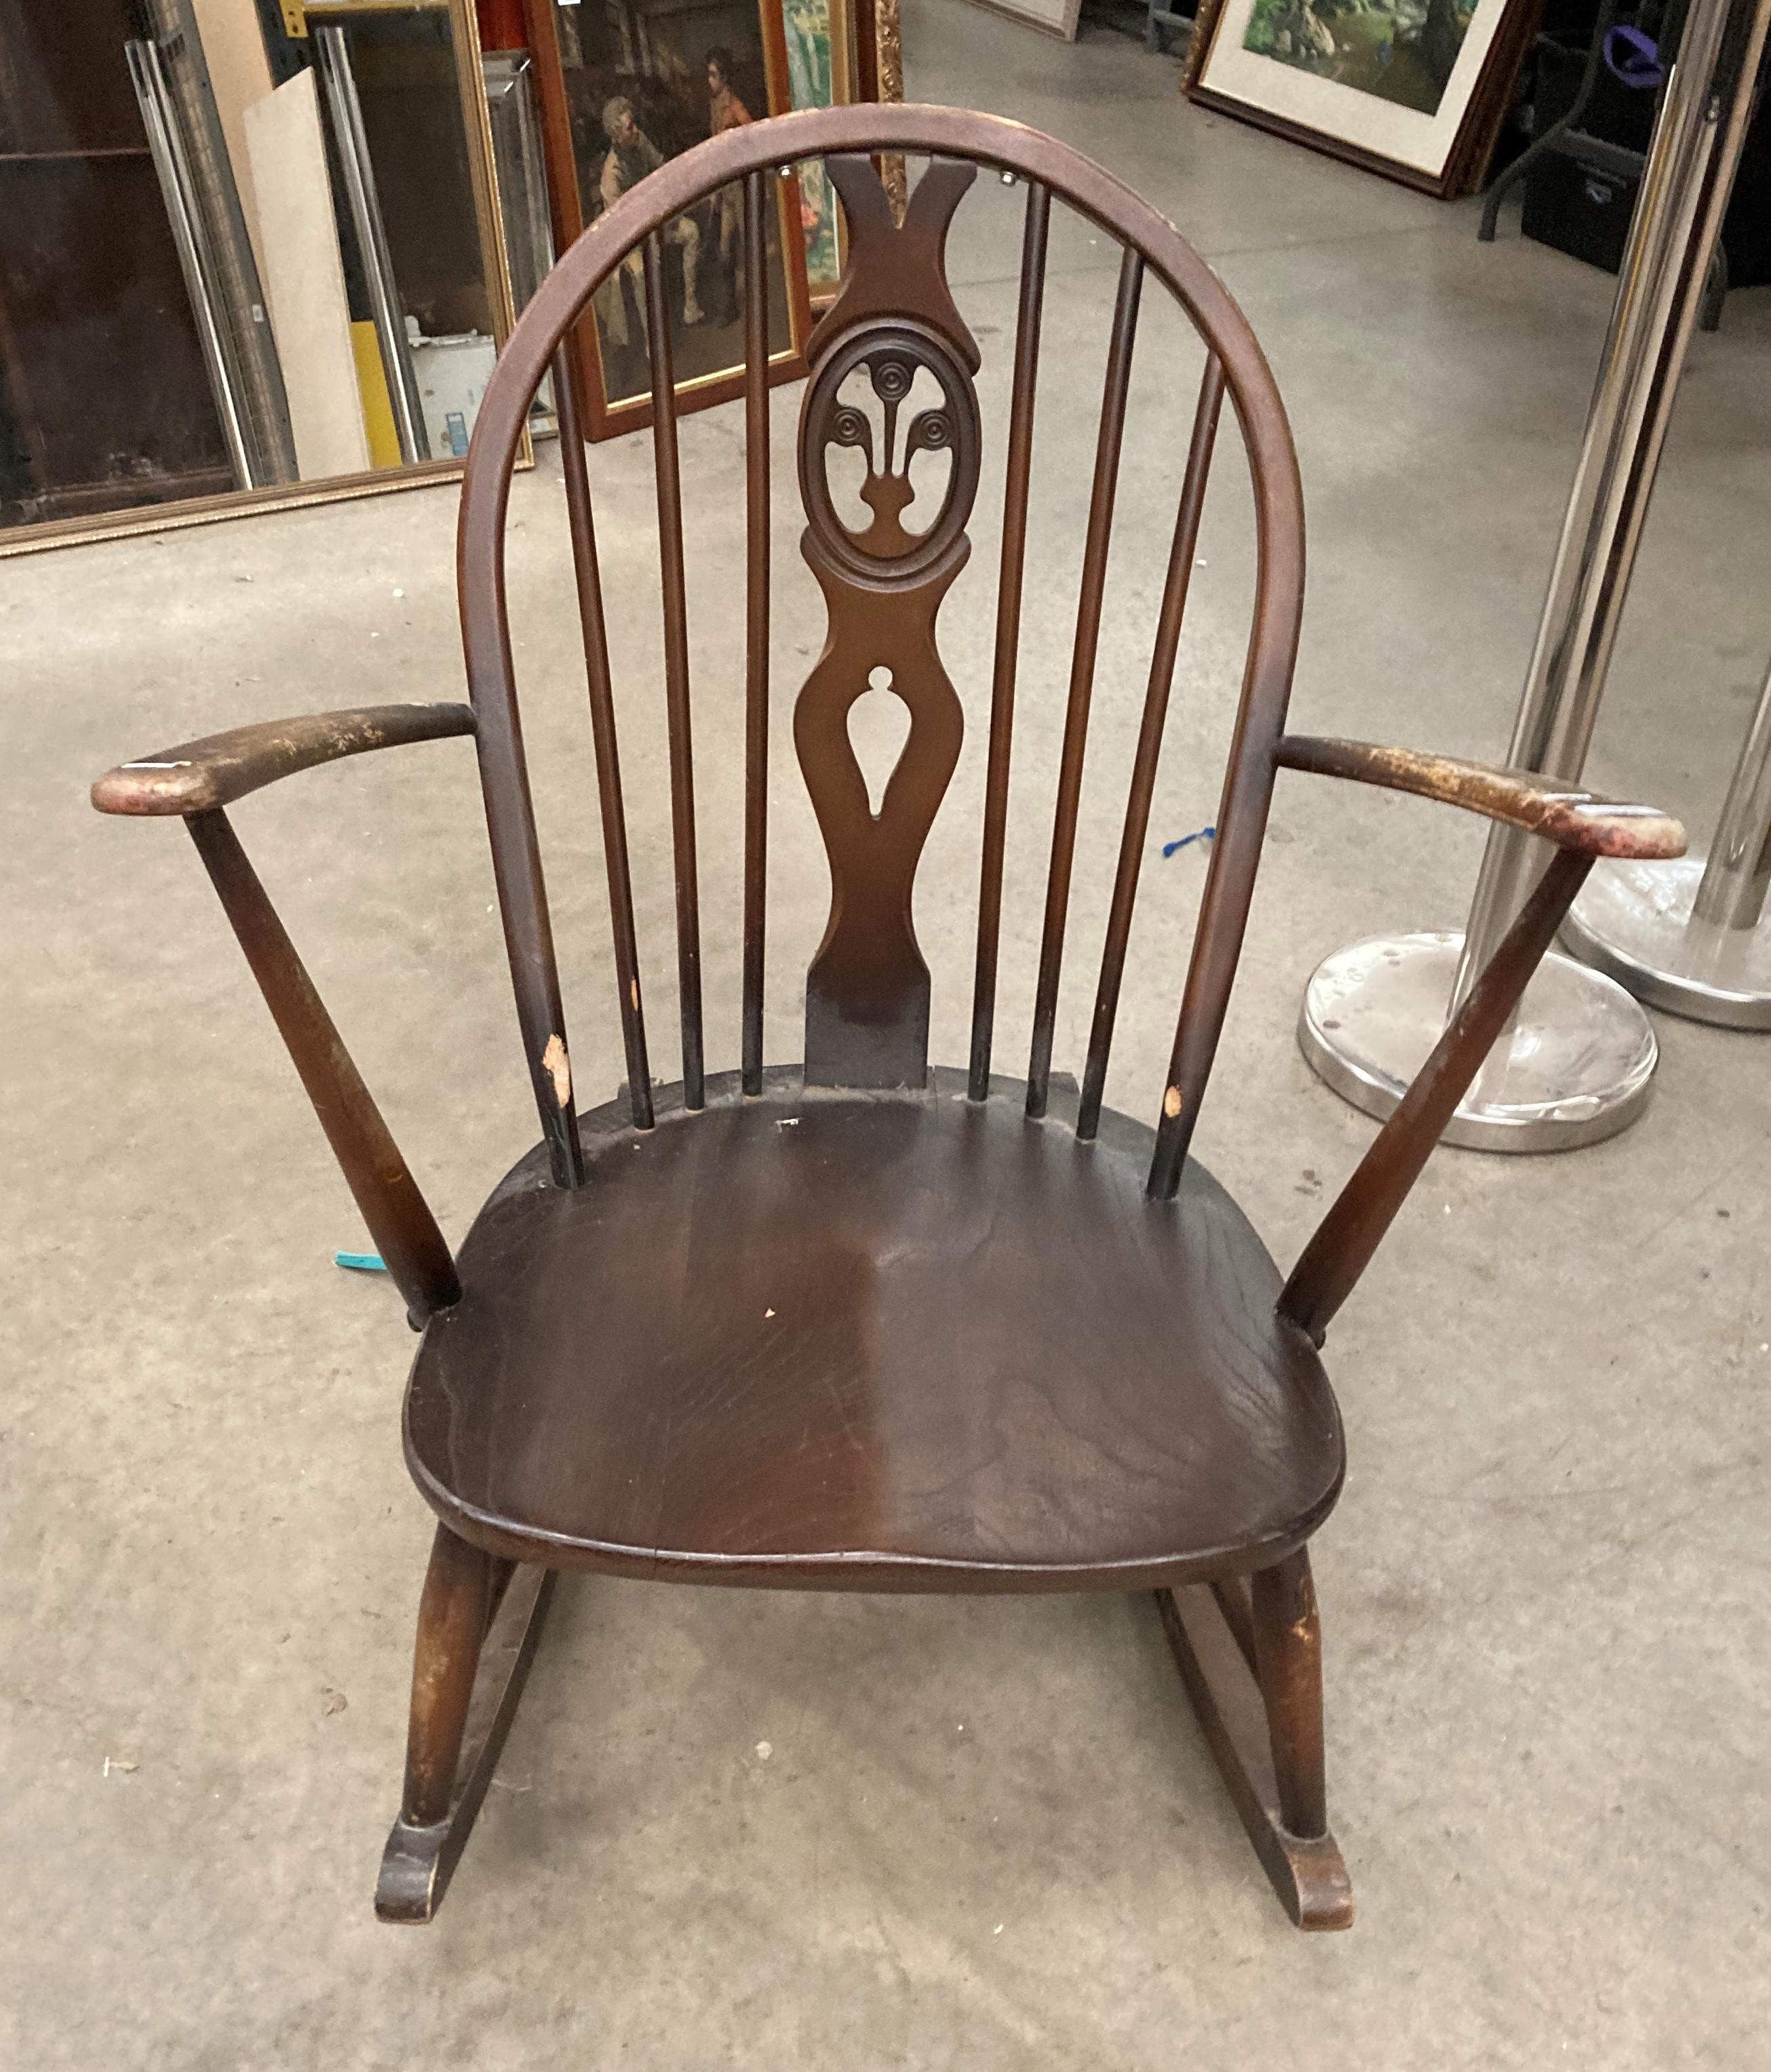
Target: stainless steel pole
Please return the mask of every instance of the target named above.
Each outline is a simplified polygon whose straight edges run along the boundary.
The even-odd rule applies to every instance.
[[[1580,778],[1592,735],[1676,391],[1743,144],[1771,0],[1693,0],[1649,154],[1621,273],[1619,290],[1508,762],[1570,783]],[[1476,889],[1450,1009],[1455,1013],[1523,904],[1550,856],[1542,841],[1509,827],[1492,832]]]
[[[1752,726],[1727,797],[1691,910],[1694,922],[1728,930],[1753,929],[1761,920],[1771,882],[1771,671],[1768,672]]]
[[[236,487],[253,487],[254,479],[240,409],[211,292],[200,220],[193,205],[189,173],[171,109],[171,97],[157,45],[147,39],[129,39],[125,43],[125,53],[190,302],[200,347]]]
[[[348,203],[364,265],[377,339],[403,459],[409,462],[431,458],[427,427],[389,254],[372,160],[345,31],[336,25],[318,28],[314,42],[331,111]]]
[[[1595,720],[1678,382],[1744,136],[1771,0],[1693,0],[1650,146],[1608,336],[1508,760],[1568,782],[1579,777]],[[1466,930],[1380,937],[1353,945],[1325,961],[1307,987],[1297,1034],[1307,1060],[1332,1087],[1371,1115],[1389,1113],[1527,897],[1549,850],[1534,838],[1499,828],[1490,837]],[[1470,1148],[1525,1151],[1571,1149],[1616,1133],[1642,1111],[1658,1055],[1648,1018],[1621,985],[1569,958],[1547,957],[1444,1139]]]
[[[1771,671],[1768,673],[1707,853],[1661,864],[1602,864],[1564,926],[1564,935],[1572,949],[1644,1001],[1685,1016],[1728,1027],[1771,1030],[1771,925],[1764,913],[1771,886]]]

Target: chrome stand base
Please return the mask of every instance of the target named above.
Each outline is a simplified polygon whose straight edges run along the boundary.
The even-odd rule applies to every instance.
[[[1608,861],[1597,865],[1563,925],[1562,938],[1570,950],[1652,1006],[1703,1022],[1741,1030],[1771,1030],[1771,915],[1754,927],[1728,929],[1691,919],[1693,900],[1706,867],[1703,857],[1687,857],[1657,862]]]
[[[1530,982],[1509,1037],[1503,1035],[1444,1133],[1443,1142],[1464,1148],[1518,1153],[1570,1149],[1603,1140],[1629,1126],[1646,1103],[1657,1060],[1657,1042],[1645,1013],[1621,986],[1580,964],[1551,953]],[[1298,1041],[1307,1062],[1329,1086],[1366,1113],[1383,1119],[1391,1112],[1442,1034],[1464,939],[1460,931],[1369,939],[1334,954],[1317,969],[1307,989],[1298,1026]]]

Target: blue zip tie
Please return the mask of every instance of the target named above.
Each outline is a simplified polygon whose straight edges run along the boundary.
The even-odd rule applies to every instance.
[[[1210,841],[1215,838],[1215,826],[1209,824],[1198,830],[1164,845],[1161,853],[1165,860],[1170,857],[1179,850],[1200,841]]]

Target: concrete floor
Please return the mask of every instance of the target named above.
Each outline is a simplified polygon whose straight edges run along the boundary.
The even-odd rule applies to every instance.
[[[1763,1041],[1665,1021],[1657,1098],[1623,1139],[1562,1161],[1440,1154],[1329,1346],[1350,1432],[1346,1498],[1321,1540],[1332,1804],[1360,1902],[1350,1935],[1306,1939],[1285,1923],[1225,1799],[1147,1599],[934,1601],[567,1584],[492,1793],[440,1922],[422,1934],[379,1927],[369,1897],[396,1805],[411,1617],[429,1536],[398,1455],[397,1395],[410,1344],[386,1285],[333,1268],[330,1255],[362,1241],[348,1201],[187,845],[172,828],[100,821],[88,779],[111,762],[253,717],[461,692],[446,489],[50,555],[0,571],[7,652],[5,767],[13,775],[0,1128],[14,1176],[5,1205],[4,1877],[0,1877],[0,2064],[48,2067],[1748,2068],[1765,2063],[1768,1967],[1764,1749],[1769,1658],[1762,1406],[1771,1377]],[[1313,586],[1295,711],[1301,724],[1494,756],[1503,747],[1532,632],[1612,285],[1522,243],[1480,249],[1470,206],[1440,206],[1179,104],[1173,64],[1107,35],[1066,49],[963,6],[906,0],[910,87],[1010,113],[1078,143],[1140,187],[1197,238],[1265,341],[1295,424],[1313,523]],[[470,757],[458,742],[316,772],[243,806],[236,820],[448,1230],[455,1235],[531,1134]],[[1686,812],[1707,831],[1771,637],[1764,579],[1771,296],[1732,299],[1720,336],[1699,339],[1674,432],[1592,766],[1599,782]],[[1317,1085],[1292,1039],[1300,988],[1321,956],[1362,933],[1457,922],[1480,829],[1440,808],[1284,780],[1202,1151],[1288,1260],[1371,1129]],[[1037,538],[1002,1044],[1012,1069],[1025,1030],[1050,772],[1111,257],[1068,225],[1055,237],[1041,478],[1059,512]],[[618,1078],[560,496],[552,457],[517,485],[512,557],[532,762],[536,771],[581,1089]],[[730,413],[684,426],[696,591],[711,1063],[736,1063]],[[643,442],[598,454],[618,652],[641,662],[627,742],[658,1053],[668,1055],[668,932]],[[973,717],[967,757],[931,848],[918,921],[938,976],[936,1052],[961,1059],[995,513],[980,508],[972,586],[949,610],[952,671]],[[1223,748],[1247,577],[1234,463],[1214,498],[1156,833],[1209,818]],[[826,895],[785,717],[816,616],[792,559],[784,470],[772,1051],[798,1055],[792,992]],[[1102,672],[1091,805],[1124,767],[1173,461],[1169,442],[1134,439]],[[1114,1096],[1152,1112],[1202,861],[1151,861]],[[993,401],[1012,335],[1017,198],[993,183],[955,247]],[[1190,409],[1193,359],[1153,311],[1136,405],[1158,425]],[[1075,942],[1099,926],[1110,840],[1078,889]],[[1074,1066],[1084,1002],[1067,1001],[1061,1057]]]

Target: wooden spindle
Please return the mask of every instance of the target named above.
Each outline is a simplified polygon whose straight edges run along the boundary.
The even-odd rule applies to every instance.
[[[746,780],[742,1045],[742,1083],[746,1095],[761,1094],[762,1071],[766,867],[770,607],[770,428],[765,173],[746,177],[743,202],[746,370]]]
[[[968,1096],[977,1102],[988,1096],[993,1034],[1013,709],[1017,681],[1033,434],[1050,212],[1049,189],[1029,182],[1025,212],[1013,381],[1010,409],[994,666],[988,757]]]
[[[586,664],[620,1015],[632,1116],[636,1128],[650,1129],[654,1120],[641,991],[631,882],[599,565],[580,417],[568,347],[563,342],[553,357],[553,376]]]
[[[1591,853],[1559,848],[1514,923],[1301,1256],[1278,1300],[1279,1314],[1302,1329],[1317,1345],[1394,1219],[1472,1080],[1499,1038],[1527,985],[1596,859]]]
[[[1096,1134],[1156,776],[1213,448],[1225,387],[1222,365],[1210,356],[1201,384],[1172,545],[1126,812],[1078,1115],[1078,1137],[1090,1140]]]
[[[190,813],[185,823],[380,1256],[416,1324],[460,1300],[461,1287],[447,1244],[222,808]]]
[[[1129,248],[1123,256],[1103,392],[1072,660],[1044,919],[1026,1099],[1026,1112],[1035,1118],[1045,1114],[1091,695],[1132,359],[1144,269],[1142,257]]]
[[[654,232],[644,241],[643,261],[651,372],[664,641],[684,1106],[691,1110],[701,1108],[705,1100],[700,936],[681,500],[669,316],[661,239]]]

